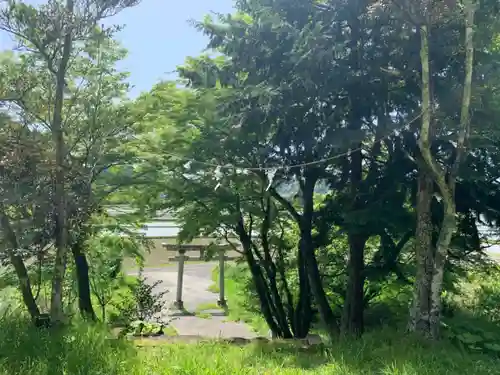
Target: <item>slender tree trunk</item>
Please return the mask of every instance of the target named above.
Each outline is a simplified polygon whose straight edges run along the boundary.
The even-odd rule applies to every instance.
[[[51,319],[54,324],[60,324],[64,319],[63,302],[63,282],[66,268],[67,256],[67,230],[65,187],[65,147],[62,110],[63,111],[65,82],[67,69],[72,47],[72,19],[74,4],[74,0],[67,0],[66,7],[67,13],[65,23],[66,27],[61,60],[57,69],[56,80],[56,90],[54,104],[54,111],[51,131],[55,147],[56,161],[55,184],[55,211],[56,221],[55,246],[56,250],[52,288],[50,312]]]
[[[89,267],[87,259],[81,248],[82,244],[80,239],[72,247],[72,252],[75,264],[77,280],[78,294],[79,308],[81,316],[85,319],[89,319],[93,321],[97,321],[97,317],[93,308],[91,297],[89,271]]]
[[[270,246],[268,239],[270,226],[271,226],[271,209],[272,211],[271,197],[267,195],[262,205],[262,207],[264,214],[264,218],[261,227],[260,239],[264,253],[264,256],[261,262],[264,268],[268,279],[269,293],[276,311],[276,318],[280,326],[284,338],[290,338],[293,336],[290,329],[282,299],[278,288],[277,279],[277,268],[274,259],[272,258]],[[255,248],[257,254],[259,250]]]
[[[20,256],[16,255],[16,251],[20,250],[16,235],[11,226],[8,218],[2,209],[0,212],[0,219],[2,230],[3,230],[11,248],[8,250],[9,258],[18,278],[19,286],[23,301],[30,315],[33,322],[36,322],[40,316],[40,312],[33,294],[29,277],[28,272],[23,260]]]
[[[252,249],[251,228],[250,229],[250,234],[247,233],[244,222],[243,216],[240,213],[238,221],[236,224],[236,231],[243,248],[243,254],[248,264],[260,303],[262,313],[271,331],[278,337],[283,337],[284,333],[281,328],[281,326],[276,318],[277,314],[273,301],[269,292],[269,288],[267,284],[261,269],[254,256]],[[240,209],[239,202],[238,200],[237,205],[238,212]]]
[[[442,300],[441,296],[443,287],[444,269],[447,260],[448,250],[453,234],[456,229],[456,215],[455,192],[456,180],[460,166],[466,156],[467,147],[466,143],[469,135],[470,120],[469,116],[471,97],[474,48],[473,34],[475,10],[476,4],[471,0],[464,0],[465,24],[465,49],[466,53],[465,60],[465,74],[462,99],[460,122],[460,129],[457,144],[457,154],[455,160],[448,177],[448,181],[441,179],[436,173],[436,181],[440,189],[443,199],[444,215],[436,247],[433,277],[431,288],[430,325],[430,331],[433,338],[437,339],[439,334],[441,315]]]
[[[287,322],[295,338],[297,333],[297,328],[295,320],[295,310],[293,297],[289,288],[287,280],[286,269],[282,248],[278,247],[276,254],[276,270],[279,275],[283,292],[285,299],[284,308],[286,311],[286,316]],[[300,285],[299,288],[300,291]]]
[[[19,283],[19,289],[20,289],[23,301],[30,315],[31,319],[35,322],[38,317],[40,316],[40,312],[35,299],[32,291],[31,284],[27,270],[23,261],[21,257],[14,255],[11,250],[9,257],[12,264],[15,270]]]
[[[263,315],[269,327],[275,336],[279,337],[283,337],[284,334],[279,323],[275,318],[275,313],[272,304],[268,289],[266,286],[265,281],[259,266],[256,261],[252,253],[251,245],[244,249],[245,257],[249,266],[257,293]]]
[[[303,193],[304,208],[300,223],[300,248],[308,274],[309,281],[312,294],[318,308],[322,323],[330,335],[338,331],[338,329],[333,312],[330,306],[323,287],[315,253],[312,235],[312,224],[314,209],[314,187],[315,183],[311,179],[306,177],[304,184]]]
[[[274,272],[266,270],[266,274],[268,275],[267,283],[262,272],[260,273],[262,280],[261,284],[267,286],[267,291],[266,295],[270,298],[270,305],[274,314],[275,319],[277,323],[280,328],[281,333],[280,337],[287,338],[293,337],[291,332],[281,296],[278,289],[277,284],[276,276]],[[267,264],[265,267],[269,267]]]
[[[421,132],[419,142],[419,146],[424,162],[425,173],[430,173],[442,196],[444,213],[436,246],[430,288],[430,300],[428,313],[429,319],[429,335],[436,340],[439,336],[439,330],[440,326],[444,269],[446,263],[449,246],[456,226],[455,186],[459,168],[466,155],[466,144],[469,133],[469,115],[472,86],[473,56],[474,50],[473,33],[475,9],[476,5],[470,0],[465,0],[464,5],[465,19],[466,23],[465,42],[466,57],[465,62],[465,74],[460,121],[460,127],[456,150],[456,157],[448,173],[441,168],[433,158],[430,149],[430,93],[429,82],[430,78],[429,67],[428,32],[427,25],[421,25],[421,49],[420,53],[422,70],[422,106],[423,112]],[[417,278],[416,284],[424,282]]]

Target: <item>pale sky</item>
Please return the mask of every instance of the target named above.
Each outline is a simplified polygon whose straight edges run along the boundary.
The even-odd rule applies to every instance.
[[[116,37],[129,52],[129,57],[120,64],[119,69],[131,72],[130,81],[134,87],[130,96],[135,97],[140,92],[149,90],[155,83],[162,79],[175,79],[175,74],[169,74],[189,56],[195,56],[201,53],[207,44],[207,38],[187,23],[189,19],[201,20],[205,14],[212,12],[223,13],[232,13],[233,0],[143,0],[138,6],[124,11],[111,19],[112,23],[124,25],[124,29]],[[0,31],[0,50],[12,48],[11,38]],[[38,4],[46,2],[42,0],[28,0],[27,3]]]

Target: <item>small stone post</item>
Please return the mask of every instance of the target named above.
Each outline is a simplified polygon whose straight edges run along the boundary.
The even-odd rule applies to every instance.
[[[179,248],[178,253],[179,251],[178,264],[177,287],[177,291],[176,300],[174,304],[177,309],[182,310],[184,309],[183,301],[182,300],[183,278],[184,268],[185,254],[186,250],[181,248]]]
[[[222,248],[219,251],[219,272],[220,270],[219,279],[219,301],[217,302],[218,306],[223,308],[227,307],[227,302],[225,299],[225,289],[224,291],[225,285],[224,274],[225,258],[226,258],[225,254],[225,250],[226,249]]]

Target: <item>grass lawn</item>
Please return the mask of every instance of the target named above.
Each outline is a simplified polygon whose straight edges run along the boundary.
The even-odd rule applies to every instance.
[[[171,343],[155,339],[146,339],[134,341],[116,338],[105,325],[90,325],[76,320],[72,326],[58,331],[33,328],[29,322],[12,314],[0,316],[0,329],[2,336],[0,343],[0,375],[191,375],[283,375],[287,374],[376,375],[500,375],[500,361],[498,357],[463,349],[447,340],[435,343],[428,342],[388,327],[371,330],[359,340],[337,339],[327,345],[306,348],[290,342],[256,343],[240,346],[215,341],[202,343]],[[228,278],[226,285],[229,308],[229,319],[246,321],[259,331],[268,331],[264,321],[253,309],[247,310],[245,297],[241,287],[235,281]],[[202,315],[216,307],[212,304],[200,305],[195,313]],[[491,331],[492,327],[484,327],[484,330]],[[133,282],[133,278],[127,278],[126,282]]]
[[[475,355],[461,352],[447,343],[428,344],[388,329],[366,335],[362,340],[337,342],[326,348],[315,348],[303,349],[287,343],[265,344],[254,344],[242,347],[213,342],[196,344],[162,344],[158,341],[156,346],[136,347],[133,342],[111,338],[105,328],[97,326],[76,325],[68,330],[56,332],[49,332],[32,329],[26,322],[4,318],[0,323],[3,338],[0,342],[0,375],[51,375],[55,374],[76,375],[161,375],[166,374],[209,375],[316,374],[341,375],[474,375],[500,374],[500,368],[497,360],[484,355]]]

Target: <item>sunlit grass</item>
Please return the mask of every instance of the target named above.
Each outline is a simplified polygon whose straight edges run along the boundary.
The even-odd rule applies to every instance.
[[[183,344],[163,343],[157,340],[149,340],[147,345],[121,339],[113,339],[104,326],[89,326],[82,323],[57,332],[33,329],[25,320],[17,321],[13,318],[6,318],[0,324],[2,339],[0,343],[0,375],[51,375],[55,374],[76,375],[152,375],[175,374],[206,375],[316,374],[349,375],[379,374],[384,375],[480,375],[499,374],[498,361],[483,355],[475,355],[461,352],[446,342],[431,344],[388,329],[370,333],[360,340],[333,342],[330,347],[300,348],[293,344],[281,343],[272,344],[256,343],[245,346],[235,346],[224,343],[210,342],[194,344]]]

